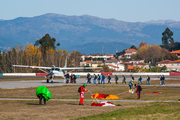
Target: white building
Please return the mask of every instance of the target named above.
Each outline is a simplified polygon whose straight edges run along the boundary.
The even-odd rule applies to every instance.
[[[117,71],[124,71],[125,69],[124,64],[118,63],[120,64],[113,63],[112,64],[108,64],[109,69],[113,69]]]
[[[86,60],[84,59],[87,58],[91,58],[89,57],[94,58],[103,58],[104,60],[108,60],[106,59],[111,58],[115,56],[112,54],[108,54],[108,56],[106,55],[94,55],[84,56],[86,55],[81,56],[82,61]]]
[[[144,63],[144,60],[130,60],[129,63],[135,64]]]

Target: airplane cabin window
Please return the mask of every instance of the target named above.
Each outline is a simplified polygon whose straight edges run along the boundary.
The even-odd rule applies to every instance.
[[[60,71],[60,69],[59,68],[55,68],[56,71]]]
[[[55,71],[53,70],[61,72],[60,68],[51,68],[51,71]]]

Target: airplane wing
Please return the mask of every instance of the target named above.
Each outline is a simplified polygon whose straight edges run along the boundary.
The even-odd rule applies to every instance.
[[[60,68],[62,70],[78,70],[91,69],[100,69],[103,67],[66,67],[68,68],[55,67],[56,68]],[[31,68],[44,69],[50,69],[54,67],[46,67],[36,66],[32,66],[18,65],[13,65],[13,67],[22,67]]]
[[[47,67],[35,66],[31,66],[19,65],[13,65],[13,67],[21,67],[32,68],[45,69],[51,69],[53,67]]]

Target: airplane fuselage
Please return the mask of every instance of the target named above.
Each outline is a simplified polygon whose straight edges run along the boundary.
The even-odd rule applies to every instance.
[[[64,71],[59,68],[51,68],[50,73],[53,73],[54,77],[64,77],[64,73],[65,75]]]

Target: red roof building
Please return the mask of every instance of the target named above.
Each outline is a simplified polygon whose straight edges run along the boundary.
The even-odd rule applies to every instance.
[[[161,67],[166,66],[167,68],[167,69],[171,70],[180,71],[180,60],[173,61],[169,60],[163,60],[165,61],[158,62],[158,67]]]
[[[175,50],[177,51],[172,51],[171,53],[176,55],[176,57],[177,55],[179,59],[180,57],[180,50]]]
[[[131,55],[136,53],[138,51],[135,49],[129,49],[125,50],[125,52],[124,56],[127,58],[131,58]]]

